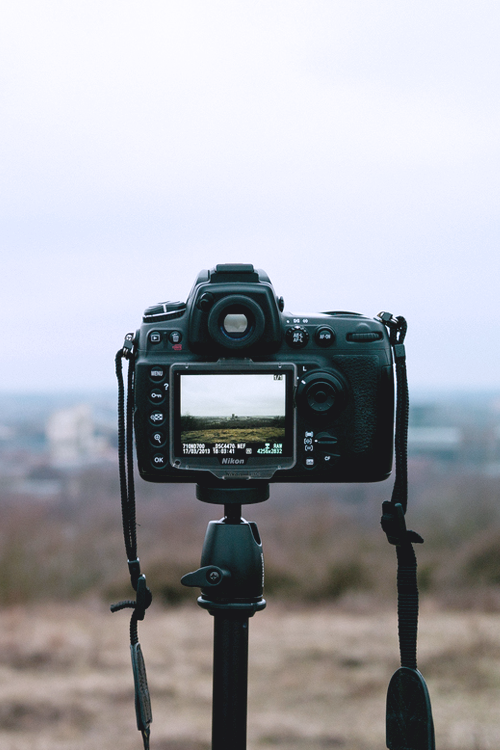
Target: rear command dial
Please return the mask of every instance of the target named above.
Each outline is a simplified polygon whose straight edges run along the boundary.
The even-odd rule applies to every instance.
[[[297,399],[299,406],[318,416],[326,415],[331,416],[338,413],[344,406],[346,394],[346,389],[342,377],[328,372],[318,371],[314,371],[304,376],[300,381],[297,394]]]

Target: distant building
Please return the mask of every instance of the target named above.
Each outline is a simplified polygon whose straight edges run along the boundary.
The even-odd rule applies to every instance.
[[[104,459],[109,456],[109,446],[105,438],[97,435],[91,407],[85,403],[76,406],[55,411],[49,418],[46,427],[46,432],[49,448],[51,462],[54,466],[62,468],[82,465],[95,462]]]
[[[409,427],[408,434],[408,451],[410,455],[426,455],[431,457],[449,460],[455,460],[459,458],[462,444],[462,436],[460,428],[456,427],[424,426]]]

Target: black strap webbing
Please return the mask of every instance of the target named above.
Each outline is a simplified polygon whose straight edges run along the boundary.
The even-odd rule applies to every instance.
[[[118,457],[123,530],[131,583],[136,595],[135,601],[127,600],[111,605],[111,611],[115,612],[125,608],[133,608],[130,624],[131,657],[134,680],[137,727],[143,738],[144,749],[149,750],[150,726],[152,721],[151,706],[144,661],[138,637],[138,621],[144,619],[146,609],[151,605],[152,595],[146,584],[146,577],[141,573],[139,559],[137,555],[136,513],[133,455],[133,408],[134,372],[133,334],[126,334],[124,347],[116,353],[115,366],[118,385]],[[126,409],[122,366],[122,358],[129,359],[127,386],[127,396]]]
[[[430,700],[425,680],[417,668],[418,596],[417,573],[417,562],[413,544],[423,542],[422,536],[406,528],[405,518],[408,496],[407,445],[409,410],[409,399],[404,341],[407,330],[406,320],[402,317],[394,318],[392,314],[383,312],[378,315],[388,329],[396,367],[397,396],[395,442],[395,481],[391,500],[384,502],[381,523],[389,542],[396,547],[398,567],[397,574],[398,608],[398,629],[401,666],[393,676],[388,689],[386,719],[386,745],[391,750],[435,750],[434,730]]]

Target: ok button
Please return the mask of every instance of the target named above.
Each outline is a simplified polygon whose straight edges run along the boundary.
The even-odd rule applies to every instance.
[[[153,467],[159,469],[164,468],[167,464],[167,460],[165,455],[161,453],[155,453],[152,458],[151,460]]]

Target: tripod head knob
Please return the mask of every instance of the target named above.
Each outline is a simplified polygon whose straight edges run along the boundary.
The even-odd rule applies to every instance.
[[[201,559],[201,568],[182,577],[181,583],[189,587],[201,587],[201,596],[198,600],[199,605],[207,609],[247,610],[253,612],[265,607],[263,596],[264,565],[261,539],[255,523],[246,521],[237,514],[233,516],[229,514],[223,520],[210,522],[207,529]]]
[[[190,587],[211,588],[219,586],[224,580],[231,577],[231,572],[214,565],[209,565],[200,568],[193,572],[188,573],[181,578],[181,584]]]

